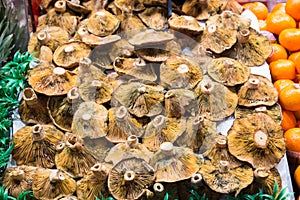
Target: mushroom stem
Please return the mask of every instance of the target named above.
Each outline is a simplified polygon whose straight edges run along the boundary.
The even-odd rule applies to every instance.
[[[254,172],[255,180],[256,178],[257,182],[261,182],[260,183],[264,181],[268,178],[269,174],[269,171],[264,168],[258,168],[257,169],[256,168]]]
[[[90,71],[90,67],[92,63],[91,59],[87,58],[88,57],[84,57],[80,59],[79,62],[79,68],[80,72],[85,73]]]
[[[78,34],[81,38],[82,40],[82,36],[83,37],[87,35],[89,35],[88,30],[84,27],[80,27],[77,32]]]
[[[24,171],[17,168],[15,169],[17,170],[12,171],[11,174],[11,178],[16,181],[20,181],[24,179],[25,175],[25,172]]]
[[[187,64],[180,64],[177,69],[178,72],[182,74],[187,73],[189,70],[189,68]]]
[[[122,55],[128,57],[132,56],[132,52],[128,49],[123,49],[122,51]]]
[[[43,130],[43,126],[39,124],[35,125],[32,127],[32,135],[33,141],[40,141],[44,139],[45,135],[45,131]]]
[[[268,141],[268,134],[265,132],[261,130],[259,130],[255,132],[253,136],[254,142],[258,148],[263,148],[263,149],[267,147]]]
[[[69,137],[66,143],[67,147],[74,151],[78,151],[82,150],[82,144],[79,139],[78,136],[74,135],[71,135],[73,136]]]
[[[258,112],[267,113],[267,107],[265,106],[260,106],[254,109],[256,110],[254,111]]]
[[[174,92],[170,91],[168,91],[165,95],[165,97],[166,99],[171,98],[175,96]]]
[[[146,92],[146,87],[144,86],[142,86],[138,88],[138,92],[141,94],[147,93]]]
[[[62,181],[66,179],[62,172],[61,172],[57,170],[53,170],[51,173],[49,178],[51,183],[54,183]]]
[[[230,18],[233,14],[233,12],[229,10],[226,10],[222,12],[222,17],[225,18]]]
[[[78,102],[80,100],[80,96],[79,91],[77,87],[74,87],[68,91],[67,96],[67,101],[70,103]]]
[[[221,136],[217,138],[216,145],[218,148],[226,148],[227,144],[226,138],[225,138]]]
[[[91,86],[96,89],[100,89],[100,88],[104,87],[103,84],[104,83],[98,80],[94,80],[91,82]]]
[[[234,62],[232,60],[228,59],[229,60],[225,60],[224,64],[226,68],[229,68],[233,66],[234,64]]]
[[[164,153],[168,155],[172,155],[173,153],[174,148],[172,143],[170,142],[163,142],[160,146],[160,150]]]
[[[217,26],[213,24],[208,27],[208,32],[212,34],[212,33],[216,32],[217,28]]]
[[[53,70],[53,73],[60,76],[64,75],[66,72],[67,71],[63,68],[59,67],[55,67]]]
[[[55,3],[54,8],[55,6],[55,11],[60,12],[62,13],[66,11],[66,2],[63,0],[59,0]]]
[[[61,152],[65,147],[65,143],[62,142],[60,143],[56,146],[56,151]]]
[[[241,43],[247,43],[249,40],[250,33],[249,29],[243,29],[239,31],[238,34],[238,41]]]
[[[220,171],[221,173],[225,173],[228,172],[229,168],[228,169],[229,162],[227,161],[221,160],[220,163]]]
[[[134,62],[133,66],[134,64],[134,67],[142,67],[146,66],[146,62],[141,58],[137,58]]]
[[[161,115],[156,116],[153,120],[153,126],[156,128],[160,128],[164,126],[165,122],[166,121],[165,116]]]
[[[27,105],[31,106],[37,104],[37,96],[35,92],[32,88],[25,88],[23,91],[22,96]]]
[[[73,46],[71,45],[69,45],[65,47],[64,50],[65,53],[70,53],[74,51],[75,50]]]
[[[108,171],[109,171],[107,167],[106,166],[101,164],[102,163],[96,163],[95,165],[91,167],[91,171],[94,173],[95,177],[99,180],[104,180],[106,179],[108,175]]]
[[[80,5],[80,0],[71,0],[70,2],[74,4],[76,4]]]
[[[48,43],[50,39],[50,35],[45,31],[42,31],[37,34],[37,39],[43,44],[44,44]]]
[[[160,195],[164,192],[164,188],[163,184],[159,183],[155,183],[153,186],[153,191],[154,189],[155,194]]]
[[[203,181],[202,181],[203,179],[201,174],[197,173],[195,173],[191,178],[191,184],[194,189],[197,189],[203,185]]]
[[[247,82],[247,87],[250,89],[257,89],[260,83],[259,79],[255,78],[249,78],[249,80]]]
[[[88,121],[92,118],[91,114],[90,114],[86,113],[88,114],[83,114],[81,118],[83,119],[81,120]]]
[[[135,178],[135,172],[131,170],[127,170],[124,174],[124,180],[127,181],[133,181]]]
[[[212,93],[214,86],[210,83],[203,83],[205,84],[201,84],[201,91],[203,94],[207,94],[208,95]]]
[[[125,119],[125,117],[126,117],[128,113],[126,107],[125,106],[121,106],[116,110],[115,114],[118,119]]]
[[[132,135],[128,137],[126,143],[127,146],[131,148],[135,148],[139,143],[138,141],[138,137],[134,135]]]

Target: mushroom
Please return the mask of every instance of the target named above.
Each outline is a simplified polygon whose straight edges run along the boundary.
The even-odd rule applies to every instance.
[[[235,120],[231,128],[228,133],[228,148],[230,153],[240,160],[250,163],[254,168],[264,167],[262,168],[270,169],[277,165],[285,153],[285,144],[283,135],[283,131],[280,125],[273,121],[271,117],[263,113],[254,113],[253,115],[249,115],[243,118]]]
[[[28,166],[22,165],[24,166],[11,167],[6,169],[3,179],[3,187],[6,188],[11,196],[16,197],[23,191],[27,191],[32,189],[32,184],[33,178],[37,169],[36,167]]]
[[[77,200],[79,199],[75,196],[71,195],[60,195],[53,200]]]
[[[110,192],[114,198],[119,199],[137,199],[143,195],[149,186],[153,184],[155,177],[154,173],[154,169],[144,160],[140,158],[136,158],[132,157],[134,158],[129,158],[121,160],[121,161],[114,165],[109,174],[108,179],[108,187]]]
[[[244,187],[245,188],[252,183],[253,179],[254,179],[253,172],[252,168],[247,165],[243,165],[243,166],[231,169],[228,166],[228,161],[221,160],[219,163],[215,164],[214,165],[211,161],[207,160],[201,167],[199,171],[203,178],[206,184],[213,190],[219,193],[228,194],[234,192],[236,197]]]
[[[166,182],[170,183],[191,178],[195,173],[199,170],[201,162],[200,158],[196,154],[195,155],[191,149],[182,147],[176,147],[170,142],[165,142],[160,145],[160,150],[154,154],[150,161],[150,165],[155,169],[156,173],[156,182]]]
[[[79,60],[78,74],[77,72],[77,75],[79,84],[92,81],[95,80],[104,80],[107,76],[104,72],[104,71],[100,69],[93,65],[91,59],[87,57],[84,57]]]
[[[122,18],[124,18],[121,22],[121,24],[122,36],[123,34],[126,39],[133,37],[132,36],[137,34],[141,32],[146,30],[147,28],[143,23],[140,18],[139,18],[135,15],[128,15],[124,14],[126,15]],[[130,1],[125,1],[128,2]]]
[[[168,21],[170,28],[176,31],[183,32],[181,33],[193,35],[202,33],[204,29],[204,27],[199,24],[196,18],[192,17],[193,16],[182,15],[180,16],[172,16],[172,17],[168,19]]]
[[[93,139],[102,137],[106,136],[107,132],[107,121],[108,113],[107,109],[103,106],[91,101],[87,101],[80,104],[78,109],[77,110],[74,114],[73,120],[72,127],[71,129],[74,134],[77,134],[84,139],[86,137]]]
[[[40,49],[39,56],[39,58],[38,58],[41,62],[45,62],[52,63],[53,58],[53,54],[52,50],[48,47],[44,45],[42,45]]]
[[[103,81],[95,80],[90,81],[92,82],[88,82],[82,83],[79,87],[79,93],[81,97],[84,101],[93,101],[99,104],[101,104],[109,102],[111,98],[111,94],[113,93],[113,88],[110,84]]]
[[[183,118],[178,119],[174,118],[168,118],[162,115],[158,115],[146,126],[145,133],[143,136],[143,143],[149,150],[154,152],[158,150],[159,150],[160,146],[163,142],[171,142],[171,143],[175,142],[177,138],[183,134],[186,129],[186,120]]]
[[[82,100],[79,94],[78,89],[76,86],[68,91],[67,96],[50,97],[48,101],[47,106],[48,112],[51,119],[55,126],[64,131],[66,131],[70,132],[72,124],[73,118],[75,112],[78,108]]]
[[[244,10],[245,9],[238,1],[234,0],[228,0],[225,8],[224,8],[223,12],[227,10],[229,10],[233,12],[238,14],[242,14],[242,13]]]
[[[32,88],[25,88],[22,92],[22,100],[20,105],[18,109],[18,112],[20,115],[21,120],[26,123],[32,123],[36,124],[38,123],[43,124],[47,124],[51,122],[51,120],[47,112],[47,108],[46,108],[48,97],[41,95],[38,96]]]
[[[233,86],[245,83],[250,75],[250,68],[246,66],[243,65],[237,61],[233,59],[225,57],[219,57],[221,58],[212,59],[210,63],[209,63],[207,67],[208,73],[211,78],[217,82],[224,84],[226,86]]]
[[[67,0],[66,3],[68,8],[73,11],[77,13],[83,14],[87,14],[91,12],[91,10],[90,10],[86,7],[82,5],[80,5],[80,1],[78,0]]]
[[[242,85],[238,92],[238,98],[239,96],[238,105],[243,106],[249,107],[258,106],[271,106],[275,104],[278,100],[278,93],[276,89],[273,85],[271,81],[265,77],[258,75],[250,75],[248,81]]]
[[[34,196],[39,199],[44,200],[50,200],[55,198],[61,195],[72,195],[76,190],[76,181],[74,180],[65,173],[59,170],[55,169],[38,169],[32,183],[32,188]]]
[[[150,81],[154,81],[158,78],[157,77],[152,66],[146,63],[143,59],[139,58],[124,58],[118,57],[114,60],[113,67],[114,65],[114,69],[118,74],[122,75],[124,74],[132,76],[139,79]]]
[[[210,119],[213,121],[221,121],[233,114],[237,105],[238,101],[238,97],[236,93],[233,92],[226,87],[222,84],[212,81],[209,77],[205,77],[197,86],[195,89],[195,93],[198,100],[198,105],[200,106],[199,111],[200,115],[205,114],[210,114]]]
[[[68,91],[72,88],[76,86],[77,82],[77,75],[73,72],[60,67],[55,67],[51,65],[51,66],[45,68],[41,65],[29,71],[28,80],[29,85],[37,92],[44,94],[48,96],[57,96],[67,94]]]
[[[116,6],[117,7],[123,12],[128,13],[132,13],[132,11],[138,12],[144,10],[145,8],[145,6],[143,4],[143,0],[134,0],[130,1],[124,0],[115,0],[114,3]]]
[[[182,11],[186,14],[194,17],[198,20],[205,20],[209,18],[210,14],[209,15],[208,2],[210,1],[202,0],[187,0],[183,3],[182,7]]]
[[[113,62],[117,57],[129,57],[133,56],[135,52],[134,51],[134,46],[130,44],[127,40],[121,39],[112,45],[111,50],[109,53],[110,58]]]
[[[130,113],[138,117],[148,116],[149,117],[157,115],[161,113],[163,109],[162,103],[164,99],[164,95],[163,93],[164,89],[161,85],[154,86],[136,82],[129,83],[122,84],[115,89],[112,97],[118,102],[126,107]]]
[[[185,117],[194,116],[198,113],[199,105],[198,106],[197,100],[193,91],[186,89],[173,89],[166,92],[165,97],[165,106],[167,117],[171,118],[173,117],[178,118]]]
[[[119,107],[114,107],[109,109],[108,114],[109,121],[108,126],[108,131],[106,137],[108,140],[114,143],[125,142],[130,135],[134,135],[139,137],[143,134],[144,130],[141,123],[136,119],[129,114],[127,109],[124,105]]]
[[[107,183],[107,179],[109,171],[109,168],[103,164],[99,163],[96,163],[95,165],[91,167],[87,175],[85,175],[82,179],[77,182],[77,188],[76,192],[79,199],[91,200],[95,200],[95,197],[101,198],[100,193],[105,198],[109,196],[108,191]]]
[[[61,170],[67,173],[73,178],[80,178],[87,174],[90,168],[91,167],[97,162],[96,158],[87,150],[83,143],[83,140],[77,135],[75,135],[71,133],[67,133],[66,136],[66,140],[62,142],[59,143],[56,147],[57,152],[55,156],[55,162],[57,169]]]
[[[156,45],[160,45],[165,44],[170,41],[174,39],[174,35],[166,32],[162,32],[156,31],[152,29],[148,29],[148,30],[139,33],[135,35],[127,41],[130,43],[130,44],[136,47],[147,47]]]
[[[169,27],[168,26],[167,11],[165,8],[161,7],[151,7],[147,8],[142,12],[138,14],[139,17],[148,28],[156,30],[164,30]]]
[[[13,136],[12,141],[15,145],[11,155],[18,165],[26,165],[43,167],[48,168],[52,168],[55,164],[54,160],[55,154],[55,147],[60,141],[64,139],[64,134],[51,125],[42,125],[38,124],[33,126],[26,126],[18,130]]]
[[[90,54],[91,50],[89,46],[81,42],[74,41],[74,42],[65,43],[57,48],[54,53],[53,58],[54,63],[58,66],[66,68],[71,68],[77,66],[78,66],[79,62],[82,57],[86,57]]]
[[[116,145],[112,148],[108,154],[105,159],[105,162],[116,164],[117,163],[123,159],[132,157],[141,158],[145,160],[147,162],[149,162],[150,158],[151,158],[153,153],[148,150],[143,144],[139,143],[137,136],[133,135],[132,135],[127,138],[126,142],[123,143],[123,142]]]

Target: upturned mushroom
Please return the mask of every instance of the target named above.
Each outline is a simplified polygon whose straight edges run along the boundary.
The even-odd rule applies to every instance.
[[[89,82],[95,80],[104,80],[107,76],[104,72],[104,70],[100,69],[93,64],[90,58],[86,57],[84,57],[79,60],[78,74],[77,72],[78,83],[79,85],[82,83]]]
[[[124,159],[119,162],[115,165],[114,165],[109,174],[108,179],[108,187],[110,192],[114,198],[119,199],[137,199],[143,195],[149,186],[150,187],[154,182],[155,178],[154,172],[155,173],[154,169],[144,160],[140,158],[127,158],[129,159]]]
[[[89,171],[82,179],[77,182],[77,187],[76,192],[79,199],[90,200],[95,200],[95,197],[101,198],[100,194],[105,198],[109,196],[107,184],[107,179],[109,171],[109,168],[103,164],[99,163],[97,163],[91,167]]]
[[[133,36],[128,41],[130,44],[136,47],[143,47],[166,44],[168,42],[174,39],[174,35],[169,33],[165,32],[156,31],[152,29],[146,29],[148,30],[139,33]]]
[[[172,16],[172,17],[168,19],[168,21],[170,28],[176,31],[183,32],[181,33],[192,35],[190,36],[201,34],[205,28],[199,24],[198,20],[195,18],[191,16],[183,15],[179,16]]]
[[[18,109],[18,111],[20,115],[21,120],[26,123],[43,124],[47,124],[51,122],[51,120],[47,112],[47,108],[46,108],[48,97],[41,95],[37,95],[33,89],[31,88],[25,88],[22,92],[22,98],[21,103]]]
[[[61,195],[72,195],[76,190],[76,181],[74,180],[65,173],[59,170],[55,169],[42,169],[42,168],[38,170],[37,171],[32,183],[32,188],[34,196],[39,199],[44,200],[51,200]]]
[[[114,142],[112,143],[126,142],[128,137],[132,135],[139,137],[144,133],[144,129],[142,124],[130,114],[125,106],[122,106],[118,107],[114,107],[109,109],[108,114],[109,123],[108,124],[108,131],[106,137],[109,141]]]
[[[87,14],[91,12],[91,10],[90,10],[86,7],[80,4],[80,0],[66,0],[67,7],[74,12],[81,14]]]
[[[97,162],[96,158],[87,150],[83,143],[83,140],[77,135],[75,135],[71,133],[67,133],[66,136],[66,140],[59,143],[56,147],[57,152],[55,156],[55,162],[57,169],[61,170],[67,173],[73,178],[78,178],[82,177],[87,174],[90,168],[91,167]]]
[[[94,139],[106,136],[107,132],[107,124],[108,112],[106,108],[102,105],[100,105],[92,101],[88,101],[80,104],[78,109],[77,110],[74,114],[73,121],[71,129],[74,134],[78,134],[83,139],[87,137],[91,139]]]
[[[283,131],[280,125],[273,121],[271,117],[263,113],[254,113],[253,115],[249,115],[243,118],[235,120],[231,128],[228,133],[228,148],[230,153],[240,160],[250,163],[254,168],[264,167],[262,168],[270,169],[277,165],[285,153],[285,144],[283,135]]]
[[[150,165],[155,169],[156,173],[156,182],[166,182],[170,183],[191,178],[199,169],[202,162],[200,158],[195,154],[194,154],[192,150],[188,148],[180,147],[173,146],[173,144],[169,142],[165,142],[160,145],[160,150],[154,154],[150,161]]]
[[[276,89],[273,85],[271,81],[265,77],[258,75],[250,75],[248,81],[242,85],[238,92],[238,105],[243,106],[249,107],[258,106],[271,106],[275,104],[278,100],[278,93]]]
[[[138,14],[139,17],[148,28],[156,30],[164,30],[169,27],[168,26],[167,11],[165,8],[161,7],[151,7],[147,8],[142,12]]]
[[[54,160],[56,151],[55,147],[58,143],[64,139],[64,134],[51,125],[40,125],[39,124],[32,126],[26,126],[18,130],[13,136],[12,141],[15,145],[11,155],[18,165],[26,165],[42,167],[47,168],[52,168],[55,164]]]

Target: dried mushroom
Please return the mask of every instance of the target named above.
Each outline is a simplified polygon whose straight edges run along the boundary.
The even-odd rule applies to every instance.
[[[39,58],[38,58],[41,62],[45,62],[52,63],[53,58],[53,54],[52,50],[48,47],[44,45],[42,46],[41,46],[39,54]]]
[[[157,77],[152,66],[146,63],[143,59],[139,58],[124,58],[118,57],[114,60],[114,64],[113,62],[114,69],[118,74],[122,75],[124,74],[132,76],[139,79],[150,81],[154,81],[158,78]]]
[[[162,32],[156,31],[152,29],[148,29],[148,30],[139,33],[133,36],[128,41],[130,44],[136,47],[141,47],[159,45],[165,44],[170,41],[174,39],[174,35],[166,32]]]
[[[43,66],[40,66],[29,71],[28,82],[31,87],[37,92],[44,94],[48,96],[57,96],[67,94],[68,91],[72,88],[76,86],[77,82],[77,75],[73,72],[60,67],[56,67],[50,66],[46,68],[43,68]]]
[[[79,87],[79,93],[81,97],[84,101],[93,101],[99,104],[102,104],[110,101],[111,97],[111,95],[113,92],[113,88],[110,84],[103,81],[96,80],[92,80],[94,81],[82,83]]]
[[[59,142],[64,139],[64,134],[51,125],[38,125],[31,126],[26,126],[18,130],[14,135],[12,141],[15,145],[11,155],[18,165],[27,165],[43,167],[48,168],[52,168],[55,164],[54,159],[56,151],[55,148],[58,143]]]
[[[105,137],[98,138],[92,139],[88,137],[84,138],[83,137],[85,147],[96,157],[99,162],[104,162],[104,160],[110,150],[114,145],[113,143],[112,143]]]
[[[41,95],[38,96],[32,88],[25,88],[22,93],[22,98],[23,98],[20,105],[18,109],[18,112],[20,115],[21,120],[26,123],[43,124],[47,124],[51,122],[51,120],[47,112],[47,108],[46,108],[48,97]]]
[[[140,19],[135,15],[125,15],[124,20],[121,21],[121,26],[122,34],[124,34],[125,38],[129,38],[141,32],[146,30],[147,28]],[[128,0],[127,2],[129,2]]]
[[[75,196],[71,195],[60,195],[53,200],[77,200],[79,199]]]
[[[127,158],[129,159],[124,159],[119,162],[115,165],[114,165],[109,174],[108,179],[108,186],[109,190],[114,198],[119,199],[137,199],[143,195],[149,186],[153,184],[155,177],[154,173],[154,169],[145,161],[139,158]]]
[[[159,114],[163,111],[163,107],[162,103],[164,99],[164,93],[163,95],[164,88],[158,85],[156,86],[148,85],[136,82],[132,82],[130,83],[122,84],[118,87],[115,90],[112,97],[122,105],[126,107],[130,113],[138,117],[148,116],[149,117],[154,116]]]
[[[234,86],[236,85],[245,83],[250,75],[250,68],[246,66],[243,65],[237,61],[236,60],[225,57],[221,57],[221,58],[212,59],[210,63],[208,64],[207,68],[209,76],[216,81],[223,84],[227,86]]]
[[[251,184],[254,178],[252,168],[247,165],[243,165],[243,166],[232,169],[231,170],[228,166],[228,161],[223,161],[222,159],[219,163],[215,164],[211,163],[211,161],[207,160],[201,167],[199,171],[203,178],[206,184],[213,190],[220,193],[227,194],[234,192],[235,192],[236,197],[238,195],[241,190]]]
[[[233,114],[237,105],[238,101],[238,96],[233,92],[223,85],[219,83],[213,81],[208,78],[205,78],[199,83],[195,89],[195,93],[197,98],[198,98],[199,112],[201,115],[204,114],[210,114],[210,119],[213,121],[221,121],[225,119],[227,117]]]
[[[3,188],[4,186],[6,190],[7,189],[9,194],[14,197],[18,197],[18,196],[21,192],[31,190],[32,188],[32,184],[33,178],[37,169],[36,167],[28,166],[22,165],[24,166],[11,167],[6,169],[3,179]]]
[[[79,199],[90,200],[95,200],[95,197],[101,198],[100,194],[105,198],[109,196],[108,192],[107,183],[107,179],[109,171],[109,168],[105,166],[106,165],[100,163],[96,163],[95,165],[91,167],[87,175],[85,175],[82,179],[77,182],[77,188],[76,192]]]
[[[114,164],[118,163],[120,161],[125,158],[135,157],[136,158],[141,158],[143,159],[147,162],[149,162],[150,158],[151,158],[153,153],[148,150],[143,144],[139,143],[137,136],[133,135],[132,135],[127,138],[126,142],[117,144],[112,148],[108,154],[105,159],[106,162],[111,162]]]
[[[141,123],[140,123],[133,117],[129,114],[127,108],[123,106],[119,106],[121,107],[114,107],[109,109],[108,114],[109,122],[108,127],[108,131],[106,137],[109,141],[116,143],[122,142],[126,142],[127,138],[131,135],[134,135],[140,137],[143,133],[144,131]]]
[[[87,14],[91,12],[91,10],[90,10],[86,7],[82,5],[80,5],[80,1],[78,0],[66,0],[67,7],[71,10],[77,13],[83,14]]]
[[[90,47],[83,43],[74,41],[74,42],[65,43],[57,48],[54,53],[53,58],[54,63],[58,66],[66,68],[71,68],[79,65],[79,61],[82,57],[86,57],[90,54],[91,50]]]
[[[209,12],[208,5],[208,1],[198,0],[187,0],[183,3],[182,7],[182,11],[186,14],[194,17],[198,20],[204,20],[208,19],[210,15]]]
[[[91,59],[87,58],[88,57],[84,57],[79,60],[78,75],[78,80],[79,84],[86,82],[89,82],[95,80],[104,80],[107,76],[104,72],[104,71],[100,69],[93,65]]]
[[[150,161],[150,165],[155,169],[156,173],[156,182],[175,182],[191,178],[199,169],[201,164],[201,160],[191,149],[182,147],[175,147],[171,142],[165,142],[160,145],[160,151],[156,152]]]
[[[61,195],[69,195],[73,194],[76,190],[76,181],[74,180],[65,173],[59,170],[55,169],[38,169],[32,183],[32,188],[34,196],[39,199],[44,200],[51,200]]]
[[[134,46],[130,44],[127,40],[122,39],[113,44],[111,48],[111,52],[109,52],[110,59],[113,61],[118,57],[130,57],[134,55]]]
[[[50,97],[47,104],[47,107],[49,115],[53,123],[60,129],[66,131],[71,131],[72,122],[73,120],[73,116],[75,112],[78,108],[82,100],[79,94],[78,89],[76,86],[68,91],[67,96]]]
[[[71,133],[67,133],[66,136],[66,140],[62,142],[59,143],[56,147],[57,152],[55,156],[55,162],[57,169],[61,170],[67,173],[74,178],[78,178],[82,177],[87,174],[90,168],[91,167],[97,162],[96,158],[87,150],[83,143],[83,140],[78,136]]]
[[[115,16],[109,12],[103,9],[100,10],[94,13],[88,18],[87,23],[87,27],[88,31],[95,35],[102,37],[110,35],[114,33],[118,28],[120,24],[120,20]]]
[[[165,142],[171,142],[173,143],[179,136],[183,134],[186,129],[186,120],[183,118],[178,119],[174,118],[168,118],[162,115],[158,115],[149,123],[148,124],[145,129],[145,133],[143,136],[143,144],[151,151],[155,151],[159,150],[161,144]]]
[[[71,129],[73,133],[80,135],[83,139],[86,137],[93,139],[102,137],[106,136],[107,132],[107,122],[108,112],[106,108],[102,105],[100,105],[92,101],[88,101],[80,104],[78,109],[77,110],[74,114],[73,120],[72,127]]]
[[[159,7],[149,7],[151,8],[147,8],[142,12],[138,14],[139,18],[143,21],[143,23],[147,25],[148,28],[156,30],[164,30],[169,27],[168,26],[167,11],[165,8]]]
[[[285,144],[283,136],[283,131],[280,125],[273,121],[271,117],[263,113],[254,113],[253,115],[249,115],[243,118],[235,120],[231,128],[228,133],[228,146],[229,152],[240,160],[245,161],[249,163],[255,168],[262,167],[268,169],[272,168],[279,163],[280,159],[284,156],[285,152]]]
[[[191,34],[191,35],[203,33],[204,27],[200,25],[197,19],[191,16],[182,15],[180,16],[172,16],[168,21],[169,24],[171,29],[181,32],[185,34]]]
[[[278,100],[278,93],[276,89],[273,85],[271,81],[265,77],[258,75],[250,75],[248,81],[239,89],[238,94],[239,99],[238,101],[238,105],[243,106],[249,107],[258,106],[271,106],[275,104]]]
[[[135,12],[141,11],[145,9],[145,6],[143,4],[143,0],[134,0],[130,1],[124,0],[115,0],[114,3],[116,6],[117,7],[122,11],[126,13],[131,13],[133,11],[137,11]]]

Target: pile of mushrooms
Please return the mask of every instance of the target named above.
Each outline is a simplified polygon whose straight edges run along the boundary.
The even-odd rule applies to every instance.
[[[37,30],[30,38],[27,50],[41,61],[27,73],[28,87],[23,91],[19,114],[25,125],[13,135],[14,148],[12,155],[18,166],[7,169],[3,183],[11,195],[16,196],[23,190],[32,189],[37,199],[76,199],[93,200],[97,198],[112,196],[117,199],[163,199],[166,193],[180,199],[188,199],[190,188],[213,199],[225,194],[237,195],[242,191],[256,192],[259,186],[270,194],[275,181],[281,185],[281,181],[275,168],[285,153],[283,133],[280,127],[281,111],[277,103],[278,95],[269,79],[251,73],[250,67],[262,65],[273,49],[265,36],[250,27],[250,20],[241,16],[242,7],[233,0],[205,1],[189,0],[167,7],[167,0],[116,0],[112,1],[102,0],[42,0],[41,7],[44,14],[40,16]],[[217,125],[234,115],[235,119],[227,136],[218,134]]]

